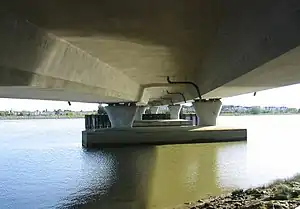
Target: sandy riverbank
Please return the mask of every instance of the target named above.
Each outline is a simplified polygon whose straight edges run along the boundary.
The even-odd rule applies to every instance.
[[[197,202],[186,203],[182,205],[172,208],[175,209],[213,209],[217,208],[222,209],[262,209],[294,209],[300,206],[300,173],[292,178],[284,180],[278,180],[268,185],[257,188],[253,188],[245,190],[236,190],[231,193],[224,195],[196,201]]]

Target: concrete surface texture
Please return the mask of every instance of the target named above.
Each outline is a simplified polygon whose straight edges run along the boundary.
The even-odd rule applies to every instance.
[[[157,114],[159,109],[159,106],[151,106],[149,109],[151,114]]]
[[[197,128],[193,127],[139,127],[130,129],[126,128],[120,129],[102,129],[94,131],[82,131],[82,146],[90,148],[95,147],[99,147],[107,145],[125,145],[136,144],[134,145],[143,144],[167,144],[190,143],[209,143],[220,142],[243,141],[247,141],[247,133],[246,129],[233,128],[223,127],[218,127],[213,126],[204,128],[200,127]]]
[[[4,0],[0,10],[0,97],[33,98],[94,102],[136,101],[145,104],[152,98],[159,98],[165,96],[167,90],[184,93],[188,100],[198,96],[193,88],[187,85],[171,85],[166,82],[167,75],[175,81],[194,81],[199,87],[203,98],[219,98],[297,83],[300,79],[299,63],[300,23],[300,1],[294,0],[255,0],[249,1],[192,0],[188,1],[176,0],[139,0],[88,0],[84,1],[64,0]],[[173,101],[182,101],[181,97],[174,96]]]
[[[221,110],[222,102],[219,100],[209,100],[205,101],[198,101],[193,103],[193,107],[194,107],[196,113],[200,120],[199,125],[202,126],[215,126],[217,122],[217,118],[219,115]]]
[[[180,115],[180,110],[181,112],[182,106],[179,104],[175,105],[170,105],[168,106],[170,113],[170,119],[179,119]]]
[[[106,106],[105,109],[111,123],[111,127],[114,128],[131,128],[133,124],[134,119],[138,108],[137,106]]]
[[[147,108],[147,106],[139,106],[137,109],[135,116],[135,119],[133,120],[142,120],[142,117],[145,112]]]

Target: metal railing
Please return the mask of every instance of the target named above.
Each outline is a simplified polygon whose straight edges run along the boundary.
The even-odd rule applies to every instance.
[[[142,119],[143,120],[166,120],[170,119],[170,114],[143,114]]]
[[[108,115],[104,114],[102,115],[85,115],[85,126],[86,130],[92,130],[104,128],[110,128],[111,126],[111,124]]]
[[[85,115],[85,129],[88,130],[95,130],[105,128],[110,128],[111,126],[111,124],[108,115],[104,114],[99,115],[99,114],[95,115]],[[142,119],[145,120],[166,120],[170,119],[170,114],[143,114]],[[199,124],[199,119],[196,114],[180,114],[180,119],[189,120],[193,121],[193,125],[195,125],[195,126]]]
[[[200,121],[198,116],[195,114],[180,114],[180,119],[189,120],[193,121],[193,125],[196,126],[198,125]]]

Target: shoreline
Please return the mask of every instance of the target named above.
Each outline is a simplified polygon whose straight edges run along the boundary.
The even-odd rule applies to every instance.
[[[75,119],[84,118],[85,116],[83,115],[81,116],[3,116],[5,117],[1,116],[0,119],[1,120],[30,120],[37,119],[35,120],[44,119]]]
[[[273,114],[269,113],[255,114],[240,114],[236,113],[238,114],[230,113],[223,113],[218,116],[281,116],[290,115],[288,116],[293,115],[300,115],[299,113],[283,113]]]
[[[244,189],[238,189],[226,194],[218,196],[209,197],[206,199],[201,199],[194,202],[189,202],[172,208],[175,209],[204,209],[225,208],[248,209],[289,209],[289,208],[293,209],[300,208],[300,174],[294,175],[294,177],[282,180],[276,180],[272,183],[267,185],[255,188]]]

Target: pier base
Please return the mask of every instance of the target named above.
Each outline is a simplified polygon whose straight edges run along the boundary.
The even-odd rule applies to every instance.
[[[82,131],[82,146],[88,148],[93,148],[111,146],[138,145],[150,145],[171,144],[194,143],[205,143],[222,142],[247,141],[247,129],[240,129],[224,127],[212,126],[208,127],[146,127],[134,128],[112,129],[101,129],[94,131]]]

